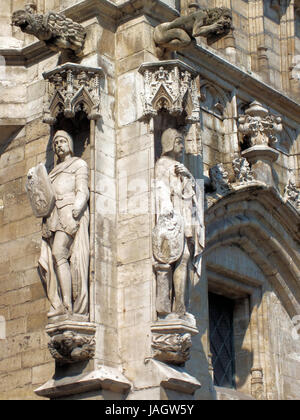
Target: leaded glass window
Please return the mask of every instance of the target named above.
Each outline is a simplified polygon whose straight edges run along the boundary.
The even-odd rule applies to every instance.
[[[214,384],[217,386],[235,388],[235,381],[234,377],[235,373],[235,366],[233,336],[233,315],[234,301],[225,297],[211,293],[209,293],[209,313],[210,345],[212,356],[212,361],[214,372]]]

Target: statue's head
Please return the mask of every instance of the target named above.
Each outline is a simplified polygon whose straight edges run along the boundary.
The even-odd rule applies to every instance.
[[[24,10],[18,10],[13,13],[12,18],[12,25],[19,27],[25,33],[34,35],[38,32],[42,30],[43,26],[43,16],[35,14],[36,7],[32,2],[26,5]]]
[[[196,12],[200,9],[200,5],[198,4],[199,3],[193,2],[189,4],[188,7],[189,14],[191,14]]]
[[[30,14],[25,10],[17,10],[19,11],[15,11],[12,16],[12,24],[21,28],[22,32],[23,30],[25,31],[29,25],[30,23]]]
[[[173,157],[177,158],[181,158],[183,153],[184,147],[184,140],[183,135],[179,130],[172,128],[167,128],[163,133],[161,138],[162,150],[162,156],[169,155],[173,155]]]
[[[232,29],[232,11],[229,9],[224,7],[220,7],[218,8],[207,9],[207,13],[208,15],[207,19],[206,24],[211,24],[217,22],[221,23],[223,27],[219,29],[217,33],[224,33]]]
[[[55,134],[53,138],[52,144],[54,152],[55,152],[59,159],[61,159],[62,154],[67,152],[71,154],[72,157],[74,154],[74,145],[72,136],[70,134],[63,130],[58,130]]]

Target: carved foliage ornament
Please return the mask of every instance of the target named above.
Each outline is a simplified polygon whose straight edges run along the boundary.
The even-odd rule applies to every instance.
[[[299,212],[300,208],[300,191],[296,186],[295,182],[290,179],[288,183],[285,188],[284,195],[284,197],[285,201],[289,201]]]
[[[43,15],[35,14],[36,6],[32,4],[25,6],[25,10],[19,10],[13,13],[12,20],[12,24],[19,27],[25,33],[36,36],[40,40],[44,42],[49,48],[55,51],[70,50],[76,55],[80,55],[84,47],[86,33],[83,26],[67,18],[63,14],[59,14],[51,11]]]
[[[145,63],[140,67],[139,72],[144,76],[144,92],[142,93],[143,111],[143,118],[148,119],[156,116],[160,110],[166,109],[172,116],[180,116],[186,113],[186,122],[193,123],[199,121],[200,115],[199,92],[197,88],[196,78],[197,74],[192,68],[177,60],[163,61],[165,62]]]
[[[77,111],[81,110],[85,111],[90,120],[96,120],[100,118],[100,80],[103,75],[103,70],[100,68],[93,68],[69,63],[57,68],[54,70],[43,74],[44,78],[48,81],[47,92],[47,96],[44,113],[44,122],[51,124],[55,124],[58,113],[63,113],[66,118],[74,118]]]
[[[270,114],[268,110],[262,106],[259,102],[255,101],[250,104],[249,108],[245,111],[245,115],[240,115],[238,120],[239,124],[239,131],[243,134],[248,136],[250,143],[250,147],[257,146],[257,145],[272,146],[276,139],[276,134],[280,133],[283,129],[281,117]]]
[[[253,175],[252,175],[249,163],[246,158],[237,158],[233,160],[233,167],[236,178],[236,181],[241,184],[245,184],[253,181]]]

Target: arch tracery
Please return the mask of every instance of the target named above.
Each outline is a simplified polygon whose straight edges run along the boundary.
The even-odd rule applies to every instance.
[[[208,255],[217,248],[226,244],[237,244],[257,264],[278,294],[291,317],[299,313],[300,291],[299,285],[300,273],[299,268],[300,264],[299,245],[299,214],[289,204],[285,203],[276,191],[272,188],[267,188],[257,185],[249,186],[232,192],[223,198],[219,200],[206,211],[206,242],[205,255]]]

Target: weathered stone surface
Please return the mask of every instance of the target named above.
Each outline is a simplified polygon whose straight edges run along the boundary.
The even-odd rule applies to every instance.
[[[299,399],[299,313],[300,242],[299,231],[299,58],[300,51],[298,2],[214,1],[216,8],[230,7],[233,29],[223,32],[224,25],[219,25],[220,37],[197,37],[209,22],[200,22],[200,33],[185,25],[193,19],[190,0],[150,2],[146,0],[120,1],[38,1],[38,14],[30,16],[32,22],[42,16],[48,19],[52,10],[62,23],[79,22],[78,31],[87,35],[78,45],[75,26],[53,38],[53,31],[48,34],[55,52],[11,23],[13,11],[24,8],[24,1],[8,0],[1,5],[0,20],[0,399],[35,399],[39,398],[156,400],[227,399]],[[86,319],[55,319],[50,346],[56,359],[51,357],[46,329],[50,305],[37,271],[41,247],[42,221],[35,218],[25,190],[27,171],[43,162],[50,173],[54,165],[53,136],[57,130],[70,131],[75,139],[76,156],[86,161],[89,171],[89,234],[88,305]],[[159,256],[152,242],[152,231],[157,222],[155,178],[155,167],[161,155],[160,135],[166,128],[183,128],[186,135],[185,149],[181,162],[197,183],[200,209],[207,202],[202,224],[206,232],[205,248],[199,265],[201,276],[184,276],[188,313],[180,318],[172,315],[173,291],[171,272],[178,261],[165,262],[164,256],[173,254],[174,243],[166,224],[164,234],[172,243],[170,249],[162,241],[158,244]],[[211,340],[208,292],[228,298],[232,309],[232,339],[235,357],[235,390],[213,384],[215,363]],[[182,43],[175,42],[169,31],[172,24]],[[167,50],[163,61],[157,57],[157,46]],[[211,8],[211,1],[200,1],[202,8]],[[63,49],[72,49],[76,54],[58,54]],[[171,39],[157,40],[159,31]],[[185,26],[178,29],[178,15]],[[171,179],[186,176],[173,173]],[[46,112],[49,124],[42,123]],[[159,257],[156,265],[152,253]],[[74,62],[63,65],[66,59]]]

